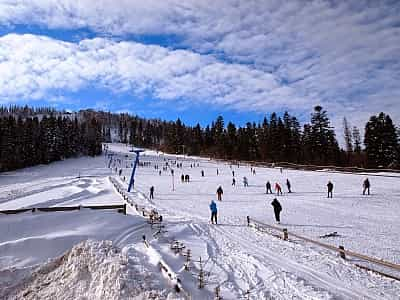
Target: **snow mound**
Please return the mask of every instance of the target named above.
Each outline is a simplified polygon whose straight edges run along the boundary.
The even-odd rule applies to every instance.
[[[156,270],[151,270],[151,266],[145,267],[143,255],[131,248],[129,258],[125,255],[109,241],[97,241],[87,240],[76,245],[62,256],[52,260],[35,269],[32,273],[19,280],[13,285],[0,290],[0,299],[129,299],[175,299],[174,293],[160,285],[161,278],[156,274]],[[132,251],[136,252],[136,256],[132,256]]]

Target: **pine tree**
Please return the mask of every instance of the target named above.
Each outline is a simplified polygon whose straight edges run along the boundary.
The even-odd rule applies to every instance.
[[[312,115],[311,116],[311,129],[312,151],[313,159],[316,164],[336,163],[339,155],[339,147],[337,142],[335,138],[335,134],[333,130],[330,126],[330,122],[327,116],[327,112],[320,106],[316,106]]]
[[[361,154],[361,135],[359,129],[355,126],[353,126],[352,134],[354,141],[354,152],[359,154],[360,152]]]
[[[347,120],[344,116],[343,121],[343,134],[344,132],[345,145],[347,153],[350,154],[353,152],[353,149],[352,134]]]
[[[372,116],[366,125],[364,141],[367,160],[368,167],[394,167],[398,165],[398,138],[396,129],[389,115],[385,115],[382,111],[378,116]]]

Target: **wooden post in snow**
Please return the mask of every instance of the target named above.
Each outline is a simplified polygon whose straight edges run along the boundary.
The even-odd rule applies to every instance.
[[[339,250],[340,256],[342,259],[346,259],[345,252],[344,253],[344,249],[345,251],[344,246],[339,246]]]
[[[198,288],[200,289],[204,288],[205,284],[204,283],[204,271],[203,269],[201,257],[200,257],[199,261],[200,265],[199,276],[198,274],[199,283]]]
[[[215,300],[221,300],[222,298],[220,295],[220,286],[218,286],[220,285],[216,286],[215,291]]]
[[[283,240],[286,240],[284,241],[288,240],[288,231],[285,227],[283,230]]]

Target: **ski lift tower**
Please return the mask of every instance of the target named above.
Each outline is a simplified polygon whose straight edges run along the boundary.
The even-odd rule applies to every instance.
[[[132,151],[133,152],[136,154],[136,157],[132,171],[132,172],[128,188],[128,192],[132,191],[131,190],[134,186],[134,181],[135,183],[134,177],[136,168],[139,161],[139,157],[141,152],[144,152],[144,150],[137,149]]]

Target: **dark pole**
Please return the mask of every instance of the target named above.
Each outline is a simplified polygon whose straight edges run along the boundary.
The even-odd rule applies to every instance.
[[[128,188],[128,192],[132,191],[131,190],[134,186],[134,177],[137,165],[139,161],[139,156],[142,151],[143,153],[143,150],[135,150],[136,157],[135,162],[133,167],[131,176],[130,181]]]

